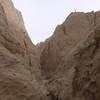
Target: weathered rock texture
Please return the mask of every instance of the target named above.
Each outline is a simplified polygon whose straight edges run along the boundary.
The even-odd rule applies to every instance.
[[[26,31],[25,32],[23,21],[20,12],[16,10],[12,4],[11,0],[0,0],[0,100],[47,100],[46,97],[46,89],[43,84],[40,70],[39,57],[37,56],[37,52],[35,47],[32,43]]]
[[[9,26],[14,27],[12,26],[20,28],[21,30],[25,31],[24,23],[22,17],[21,12],[19,11],[15,8],[14,7],[14,6],[11,0],[0,0],[0,4],[3,8],[3,10],[6,16],[7,22],[9,25]]]
[[[88,13],[78,12],[71,13],[62,25],[58,25],[53,35],[48,39],[46,41],[39,44],[37,46],[33,45],[26,31],[22,17],[20,12],[14,8],[13,4],[12,4],[11,0],[0,0],[0,100],[99,100],[100,98],[100,54],[99,56],[100,50],[100,12],[92,12]]]
[[[100,98],[100,91],[99,80],[100,82],[99,75],[100,77],[99,66],[100,58],[99,53],[100,45],[99,47],[100,35],[100,21],[99,23],[100,17],[100,12],[92,12],[88,13],[78,12],[74,12],[76,13],[71,13],[63,24],[58,26],[57,27],[54,33],[44,44],[42,48],[43,48],[41,52],[40,58],[40,62],[41,66],[42,74],[44,77],[44,79],[48,80],[47,88],[49,92],[52,96],[53,99],[51,100],[99,100]]]

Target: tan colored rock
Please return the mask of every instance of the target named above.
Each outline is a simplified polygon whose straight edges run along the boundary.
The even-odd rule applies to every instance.
[[[58,26],[55,31],[53,35],[45,42],[43,46],[44,46],[40,58],[40,62],[43,75],[46,80],[48,80],[47,88],[52,98],[57,98],[53,100],[99,100],[100,96],[99,91],[99,85],[97,82],[99,82],[99,69],[98,69],[99,65],[99,55],[99,31],[100,33],[99,22],[100,18],[99,16],[100,12],[92,12],[88,13],[76,12],[75,13],[71,13],[63,24]],[[93,65],[94,67],[92,68],[87,66],[91,63],[95,65]],[[95,83],[94,83],[92,84],[90,80],[89,78],[93,79],[93,82],[95,79]],[[94,74],[92,76],[92,72],[96,74]],[[98,75],[97,72],[94,72],[98,70]],[[97,74],[98,76],[94,76]],[[78,59],[77,57],[78,55]],[[91,75],[90,73],[91,71]]]
[[[55,31],[53,36],[49,38],[49,40],[43,44],[46,44],[44,45],[44,49],[42,53],[40,59],[41,57],[41,62],[42,66],[47,72],[48,74],[48,71],[52,71],[51,72],[55,71],[58,65],[61,60],[62,59],[60,59],[63,53],[67,52],[67,55],[71,50],[71,49],[75,47],[77,44],[79,42],[87,37],[89,32],[91,31],[94,24],[90,24],[88,19],[88,15],[83,13],[78,13],[79,12],[75,13],[71,13],[66,20],[62,25],[58,25]],[[91,20],[94,20],[92,16],[93,16],[94,13],[92,13],[91,18]],[[43,54],[43,58],[42,56]]]
[[[58,25],[53,35],[44,42],[37,45],[38,46],[33,45],[26,31],[22,17],[20,12],[14,8],[11,0],[0,0],[0,100],[99,100],[100,96],[100,76],[99,74],[100,58],[99,54],[100,50],[100,12],[92,12],[88,13],[78,12],[74,12],[69,15],[63,24]]]
[[[41,73],[40,69],[39,58],[37,55],[37,52],[35,47],[32,43],[25,29],[22,18],[19,12],[19,11],[16,10],[12,4],[11,0],[0,0],[0,100],[42,100],[47,100],[47,95],[46,97],[47,91],[42,81]]]
[[[5,15],[6,13],[7,22],[11,27],[15,26],[16,28],[16,26],[21,29],[21,30],[26,31],[24,24],[24,22],[22,18],[21,12],[16,9],[13,4],[11,0],[0,0],[0,4],[1,4],[4,10]]]

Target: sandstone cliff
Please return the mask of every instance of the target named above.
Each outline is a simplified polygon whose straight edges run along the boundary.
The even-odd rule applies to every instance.
[[[100,16],[100,12],[92,12],[88,13],[78,12],[74,12],[76,13],[71,13],[62,25],[57,26],[57,27],[54,33],[44,44],[42,48],[44,49],[41,52],[40,58],[40,62],[41,66],[42,74],[43,75],[45,80],[48,80],[47,88],[48,90],[55,99],[53,100],[99,100],[100,97],[99,86],[99,45],[100,29],[99,24]]]
[[[78,12],[74,12],[69,15],[65,21],[65,22],[57,26],[53,35],[44,42],[41,43],[36,46],[32,43],[25,28],[23,20],[20,12],[16,9],[15,9],[11,0],[0,0],[0,100],[99,100],[100,98],[100,73],[99,69],[100,63],[100,58],[99,54],[100,48],[100,12],[92,12],[88,13]]]
[[[35,47],[32,43],[24,27],[23,21],[20,13],[16,10],[12,4],[11,0],[0,0],[0,100],[41,100],[41,99],[45,100],[46,98],[46,90],[42,82],[42,78],[40,74],[41,74],[40,70],[39,57],[37,56],[37,52]]]

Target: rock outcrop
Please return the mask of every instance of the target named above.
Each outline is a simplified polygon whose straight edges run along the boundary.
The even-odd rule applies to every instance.
[[[0,0],[0,100],[42,100],[47,100],[46,93],[47,93],[46,90],[45,86],[43,84],[41,75],[39,60],[39,56],[38,58],[37,53],[35,45],[33,45],[25,29],[22,18],[20,12],[16,10],[12,4],[11,0]]]
[[[76,13],[71,13],[62,25],[57,26],[57,27],[54,33],[44,44],[42,48],[44,48],[43,49],[40,56],[40,62],[41,66],[42,74],[43,75],[45,80],[48,80],[47,88],[48,90],[56,99],[53,100],[99,100],[100,96],[99,87],[99,45],[100,29],[99,24],[100,16],[100,12],[92,12],[88,13],[78,12],[74,12]]]
[[[99,54],[100,48],[100,12],[92,12],[88,13],[78,12],[74,12],[69,15],[63,24],[58,25],[53,35],[44,42],[41,43],[36,46],[32,43],[25,28],[23,20],[20,12],[16,8],[15,9],[11,0],[0,0],[0,100],[99,100],[100,96],[100,72],[99,68],[100,64],[100,58]]]

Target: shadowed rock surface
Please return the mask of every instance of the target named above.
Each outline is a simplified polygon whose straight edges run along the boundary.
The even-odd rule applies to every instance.
[[[99,100],[100,98],[100,67],[99,69],[100,63],[100,54],[99,56],[100,50],[100,12],[92,12],[88,13],[78,12],[74,12],[69,15],[65,21],[65,22],[57,26],[53,35],[45,41],[35,46],[31,41],[29,37],[25,28],[23,20],[20,12],[16,9],[15,9],[11,0],[0,0],[0,100]]]

